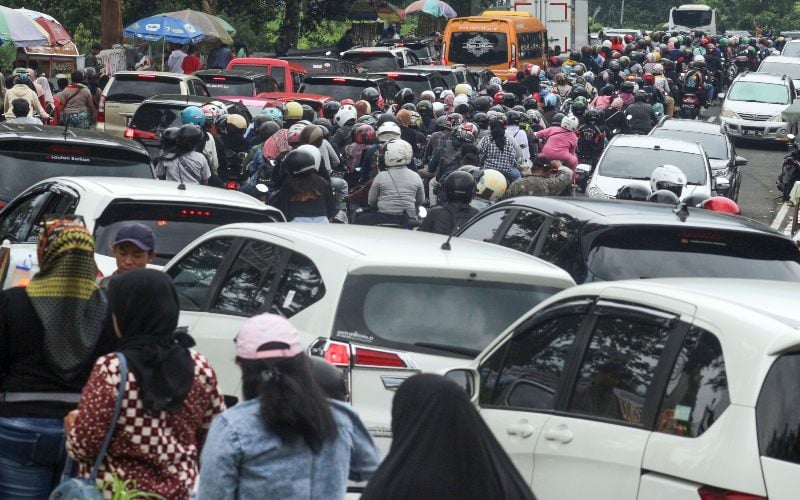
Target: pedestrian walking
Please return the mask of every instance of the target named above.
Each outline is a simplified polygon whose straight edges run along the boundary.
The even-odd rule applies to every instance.
[[[335,500],[346,498],[347,480],[362,481],[367,480],[378,465],[378,453],[370,435],[352,408],[343,402],[327,399],[313,378],[309,361],[300,344],[298,332],[289,321],[279,315],[261,314],[245,321],[236,339],[237,362],[242,370],[242,390],[245,401],[226,411],[214,421],[201,457],[201,469],[197,500],[255,499],[312,500]]]
[[[193,73],[202,69],[203,65],[202,61],[197,55],[197,49],[193,46],[189,46],[187,50],[187,56],[183,60],[181,65],[183,73],[189,75]]]
[[[72,83],[59,93],[56,96],[60,104],[59,115],[60,113],[60,125],[65,125],[69,119],[70,127],[85,129],[89,129],[91,125],[96,122],[97,111],[94,104],[94,100],[90,91],[84,84],[84,72],[80,70],[76,70],[71,75]]]

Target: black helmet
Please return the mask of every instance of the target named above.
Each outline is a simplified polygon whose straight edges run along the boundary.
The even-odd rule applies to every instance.
[[[411,111],[417,111],[417,108],[415,104],[411,102],[410,102],[403,104],[401,107],[401,109],[405,109]]]
[[[379,101],[380,97],[379,90],[375,87],[365,87],[361,92],[360,96],[360,100],[364,100],[368,102],[373,109],[377,109],[377,105]]]
[[[447,118],[446,114],[441,116],[437,117],[435,121],[435,127],[437,131],[447,130],[448,129],[447,124]]]
[[[312,122],[313,124],[321,127],[326,138],[329,138],[330,130],[332,126],[331,121],[326,118],[318,118]]]
[[[502,101],[501,101],[503,105],[510,108],[516,105],[517,101],[516,95],[510,92],[506,92],[502,97]]]
[[[486,95],[483,95],[476,98],[474,106],[475,106],[476,110],[486,113],[492,106],[493,102],[492,98]]]
[[[643,201],[647,201],[651,195],[651,191],[649,187],[639,184],[631,184],[622,186],[617,192],[616,198],[622,200]]]
[[[469,103],[460,103],[454,108],[454,112],[457,113],[461,114],[466,116],[471,115],[471,107]]]
[[[473,165],[465,165],[458,168],[459,171],[466,172],[472,176],[476,186],[477,184],[483,176],[483,171],[480,167]]]
[[[638,102],[647,102],[649,95],[645,90],[638,90],[635,95],[635,101]]]
[[[491,115],[490,116],[489,121],[490,125],[497,124],[495,123],[500,123],[505,126],[508,122],[506,115],[501,113],[495,113]]]
[[[444,88],[440,86],[433,88],[433,91],[436,99],[438,100],[444,90]]]
[[[472,118],[473,120],[479,127],[484,129],[488,127],[489,123],[489,115],[483,112],[477,112]]]
[[[521,121],[521,115],[518,111],[511,110],[506,113],[507,120],[509,125],[519,125]]]
[[[420,115],[425,117],[429,117],[433,116],[433,106],[431,102],[427,100],[420,100],[416,106],[416,110]]]
[[[619,61],[617,60],[612,60],[609,64],[609,69],[614,72],[618,72],[622,70],[621,65]]]
[[[160,142],[160,146],[161,150],[165,152],[170,153],[174,152],[177,146],[177,142],[180,128],[178,127],[169,127],[162,132]]]
[[[325,103],[322,108],[322,116],[329,120],[333,120],[336,114],[339,110],[341,106],[339,102],[333,100]],[[362,93],[363,96],[363,90]]]
[[[262,124],[257,130],[259,137],[260,141],[265,141],[274,134],[280,130],[280,126],[275,122],[273,121],[269,121]]]
[[[258,114],[253,117],[252,123],[253,127],[254,130],[258,130],[261,125],[266,122],[272,120],[272,118],[267,115],[263,114]]]
[[[395,104],[402,106],[403,104],[410,103],[414,103],[415,99],[414,91],[409,88],[404,88],[395,94]]]
[[[584,85],[576,85],[571,88],[570,96],[573,100],[579,97],[583,97],[589,100],[590,96],[588,91]]]
[[[697,208],[701,207],[702,203],[708,199],[709,197],[705,195],[701,194],[693,194],[688,196],[682,201],[688,206]]]
[[[522,104],[522,105],[526,111],[530,109],[538,109],[538,104],[535,98],[531,96],[530,96],[523,99]]]
[[[616,89],[614,85],[609,83],[605,85],[604,85],[601,90],[601,95],[606,96],[611,96],[615,93]]]
[[[601,114],[597,109],[590,109],[585,112],[584,118],[584,122],[592,124],[598,124],[600,120]]]
[[[520,104],[517,104],[511,109],[518,112],[522,114],[525,114],[526,110],[525,107]]]
[[[679,203],[679,199],[677,195],[671,191],[665,189],[661,189],[652,193],[647,199],[647,201],[671,205],[676,205]]]
[[[634,83],[630,81],[626,81],[621,84],[620,91],[623,92],[633,93],[635,88]]]
[[[299,150],[291,150],[284,158],[282,162],[282,166],[291,176],[300,176],[316,170],[316,162],[312,154],[299,148]]]
[[[444,181],[444,188],[448,201],[462,201],[468,204],[472,199],[475,188],[475,181],[473,175],[467,172],[456,170],[448,175]]]
[[[177,137],[177,148],[182,152],[197,151],[202,143],[204,138],[204,131],[199,126],[192,124],[185,124],[180,127]]]
[[[560,125],[561,122],[566,115],[563,113],[558,112],[554,115],[550,123],[553,124]]]
[[[303,111],[303,120],[308,120],[306,121],[313,122],[316,118],[316,113],[313,108],[309,105],[308,104],[304,104],[302,105]]]
[[[578,117],[583,117],[587,109],[587,105],[582,101],[577,101],[572,104],[571,109],[571,113]]]
[[[321,388],[324,395],[329,398],[341,401],[347,401],[348,394],[342,372],[326,360],[316,356],[309,356],[311,368],[312,377],[315,383]]]

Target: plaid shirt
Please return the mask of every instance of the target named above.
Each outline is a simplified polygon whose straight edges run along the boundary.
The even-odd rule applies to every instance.
[[[504,136],[504,146],[502,149],[498,148],[491,136],[486,136],[481,141],[478,148],[479,150],[482,169],[494,169],[506,175],[512,173],[516,168],[517,158],[516,149],[509,138]]]

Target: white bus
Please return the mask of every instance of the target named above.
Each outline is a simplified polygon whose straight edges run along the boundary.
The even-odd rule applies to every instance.
[[[716,16],[716,10],[707,5],[697,4],[687,4],[671,8],[668,26],[669,31],[691,31],[689,30],[701,31],[706,34],[717,35]]]

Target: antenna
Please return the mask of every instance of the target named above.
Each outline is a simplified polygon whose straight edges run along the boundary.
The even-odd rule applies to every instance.
[[[66,113],[65,118],[64,138],[65,142],[66,141],[70,123],[71,119],[71,115]]]
[[[451,247],[450,242],[453,236],[454,232],[454,231],[449,234],[449,235],[447,239],[441,246],[441,250],[450,251]]]
[[[689,215],[688,206],[683,202],[679,202],[675,209],[672,211],[680,218],[681,222],[685,222]]]

